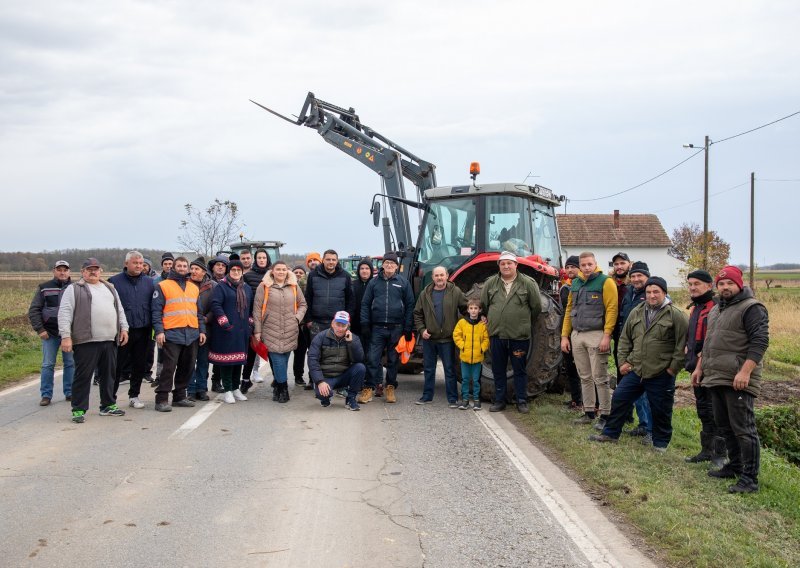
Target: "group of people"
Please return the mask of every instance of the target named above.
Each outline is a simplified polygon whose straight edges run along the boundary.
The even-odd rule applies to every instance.
[[[79,281],[71,281],[69,263],[60,259],[53,268],[54,279],[40,285],[29,310],[30,322],[43,341],[40,405],[50,405],[57,350],[63,351],[63,393],[72,404],[73,422],[84,422],[93,376],[99,387],[101,416],[124,416],[116,401],[121,380],[129,374],[129,407],[144,408],[139,392],[153,365],[154,342],[159,348],[154,410],[165,412],[208,400],[209,365],[213,364],[212,387],[224,404],[247,400],[246,392],[260,379],[257,363],[265,359],[273,370],[273,401],[289,402],[288,376],[290,355],[295,384],[314,391],[324,408],[338,391],[351,411],[382,396],[387,404],[397,402],[399,353],[411,351],[416,340],[422,343],[424,383],[419,405],[432,403],[437,363],[442,362],[449,407],[480,410],[481,369],[485,354],[490,352],[494,391],[490,412],[503,411],[511,399],[520,413],[529,413],[527,366],[534,320],[541,310],[540,289],[534,280],[518,270],[519,258],[508,250],[499,255],[497,273],[486,279],[479,298],[468,299],[441,265],[432,270],[432,281],[415,297],[409,281],[399,271],[399,256],[388,251],[377,274],[370,258],[360,261],[354,278],[340,266],[336,250],[307,254],[305,265],[291,267],[262,250],[206,260],[162,255],[161,274],[151,276],[151,264],[137,250],[127,253],[123,271],[104,281],[98,259],[85,260]],[[708,472],[714,477],[739,479],[730,492],[750,492],[758,490],[759,446],[752,404],[760,388],[761,361],[768,344],[768,313],[743,284],[741,270],[729,265],[714,277],[700,269],[687,276],[692,305],[688,316],[670,300],[665,279],[651,275],[645,261],[632,262],[624,252],[614,256],[612,274],[604,274],[591,251],[568,257],[560,297],[564,308],[561,343],[572,400],[568,404],[584,412],[577,424],[591,424],[600,432],[589,437],[594,442],[617,442],[635,407],[640,424],[631,431],[656,451],[665,452],[673,434],[671,422],[676,376],[683,368],[690,370],[702,426],[701,452],[687,462],[713,461],[719,467]],[[618,371],[613,391],[607,361],[613,352]],[[460,402],[455,368],[457,348],[462,380]],[[509,364],[514,392],[506,393]]]
[[[560,291],[564,310],[561,344],[571,393],[569,405],[584,412],[575,424],[591,424],[600,433],[589,435],[589,440],[600,443],[616,443],[635,409],[640,423],[628,433],[642,437],[642,444],[664,453],[672,438],[672,416],[676,376],[683,368],[690,372],[701,427],[701,452],[685,459],[692,463],[711,461],[716,467],[707,473],[712,477],[738,480],[727,489],[732,493],[757,492],[760,462],[759,441],[755,424],[754,399],[759,395],[763,356],[769,344],[768,310],[743,283],[742,271],[736,266],[726,266],[714,277],[705,270],[694,270],[686,276],[691,303],[688,314],[671,302],[665,279],[650,274],[648,265],[643,261],[632,262],[623,251],[613,256],[611,274],[604,274],[591,251],[567,259],[564,283]],[[607,361],[613,352],[617,373],[613,391]]]

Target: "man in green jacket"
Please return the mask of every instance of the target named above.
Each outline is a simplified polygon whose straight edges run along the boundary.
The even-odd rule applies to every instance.
[[[674,306],[668,297],[666,281],[662,278],[655,276],[649,278],[645,286],[646,300],[631,311],[621,333],[619,350],[620,372],[624,375],[613,395],[611,413],[601,434],[589,435],[590,440],[600,442],[616,442],[636,400],[645,392],[652,410],[652,442],[654,451],[665,452],[672,435],[671,420],[675,389],[675,377],[684,365],[688,318],[682,310]]]
[[[455,370],[455,345],[453,339],[453,332],[461,314],[466,313],[466,298],[462,290],[453,283],[448,281],[448,271],[443,266],[437,266],[432,273],[433,282],[424,288],[418,299],[413,312],[414,324],[418,338],[422,339],[423,352],[424,384],[422,396],[415,404],[425,404],[433,401],[437,358],[442,360],[445,377],[446,394],[450,408],[458,408],[458,391]]]
[[[513,369],[514,393],[518,411],[522,413],[528,413],[527,394],[527,377],[526,364],[531,342],[533,320],[541,311],[541,300],[539,294],[539,288],[535,281],[517,270],[518,262],[517,256],[505,250],[498,259],[499,273],[486,280],[481,296],[483,311],[487,316],[487,327],[490,338],[490,349],[493,375],[495,383],[495,400],[489,412],[496,412],[504,410],[506,406],[507,368],[509,358]]]

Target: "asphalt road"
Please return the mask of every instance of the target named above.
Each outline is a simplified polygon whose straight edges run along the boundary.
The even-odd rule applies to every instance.
[[[0,393],[0,566],[272,566],[301,567],[627,566],[648,564],[578,488],[566,479],[501,416],[447,408],[441,381],[433,405],[414,406],[421,391],[421,376],[400,376],[399,403],[386,405],[380,398],[351,413],[338,396],[329,408],[322,408],[311,392],[292,387],[289,404],[274,403],[265,382],[247,395],[251,399],[231,406],[212,402],[164,414],[153,411],[151,388],[143,386],[144,410],[127,409],[126,384],[120,388],[120,405],[128,411],[124,418],[102,417],[97,414],[97,393],[93,391],[90,411],[84,424],[71,424],[69,404],[57,395],[51,407],[38,407],[38,385],[33,383]]]

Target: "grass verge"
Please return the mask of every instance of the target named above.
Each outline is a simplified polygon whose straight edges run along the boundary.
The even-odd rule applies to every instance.
[[[609,505],[622,514],[628,522],[637,527],[649,545],[663,552],[663,558],[669,565],[706,567],[729,566],[800,566],[800,470],[768,449],[763,449],[760,480],[761,491],[752,495],[729,495],[726,490],[730,481],[708,478],[706,464],[685,464],[684,456],[699,452],[699,422],[692,408],[677,409],[673,418],[674,438],[666,454],[656,454],[640,444],[638,439],[623,434],[618,445],[603,445],[587,441],[587,436],[595,431],[585,426],[574,426],[571,421],[579,415],[564,408],[561,395],[547,395],[535,400],[531,414],[514,418],[533,438],[553,449],[563,463],[579,475]]]

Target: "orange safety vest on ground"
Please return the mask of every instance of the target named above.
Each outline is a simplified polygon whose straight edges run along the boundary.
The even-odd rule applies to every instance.
[[[199,328],[197,313],[197,303],[199,295],[199,288],[195,285],[191,285],[187,282],[185,291],[180,286],[175,280],[167,279],[159,282],[165,301],[163,313],[163,326],[165,330],[189,327],[194,328]]]

